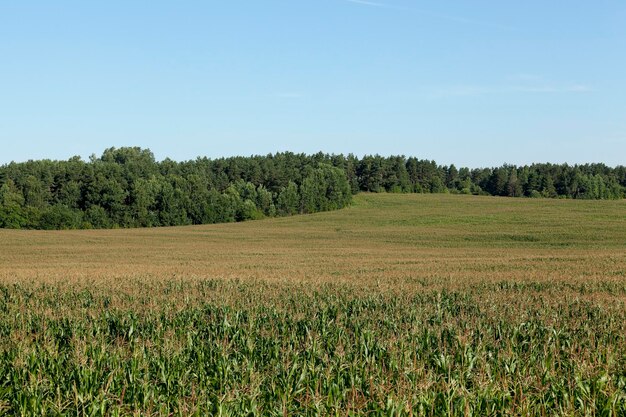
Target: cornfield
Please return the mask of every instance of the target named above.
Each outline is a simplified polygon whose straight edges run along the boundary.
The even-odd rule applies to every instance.
[[[177,415],[242,415],[521,416],[626,416],[626,206],[623,201],[577,201],[506,199],[464,196],[358,195],[353,207],[337,212],[225,225],[129,230],[45,232],[0,230],[0,414],[60,416]]]

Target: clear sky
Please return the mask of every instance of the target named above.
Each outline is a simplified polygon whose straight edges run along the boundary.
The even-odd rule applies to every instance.
[[[622,0],[528,0],[524,1],[450,0],[432,1],[398,0],[64,1],[5,0],[0,2],[0,163],[44,158],[65,159],[77,154],[85,158],[110,146],[138,146],[150,148],[158,158],[186,159],[267,153],[286,150],[304,152],[404,154],[472,167],[539,162],[604,162],[610,165],[626,164],[626,2]]]

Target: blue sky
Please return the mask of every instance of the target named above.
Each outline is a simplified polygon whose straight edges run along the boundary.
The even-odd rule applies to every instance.
[[[626,2],[614,0],[525,1],[445,0],[435,2],[401,0],[131,1],[6,1],[0,2],[0,163],[42,158],[65,159],[77,154],[85,158],[110,146],[140,146],[152,149],[158,159],[169,157],[179,160],[284,151],[304,152],[404,154],[472,167],[539,162],[604,162],[610,165],[626,164]]]

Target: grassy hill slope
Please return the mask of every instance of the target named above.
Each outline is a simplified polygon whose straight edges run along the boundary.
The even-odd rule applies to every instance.
[[[0,231],[0,414],[49,415],[220,415],[626,415],[626,202],[620,201],[533,200],[447,195],[411,195],[359,194],[352,207],[340,211],[243,223],[154,229],[78,231]]]
[[[44,232],[0,230],[0,275],[9,280],[85,278],[89,279],[153,275],[157,277],[218,277],[255,278],[274,280],[338,280],[351,282],[413,280],[420,278],[471,280],[489,277],[496,279],[544,279],[561,277],[570,280],[589,277],[624,277],[626,265],[626,201],[593,201],[516,199],[450,195],[359,194],[350,209],[333,212],[233,224],[147,229]]]

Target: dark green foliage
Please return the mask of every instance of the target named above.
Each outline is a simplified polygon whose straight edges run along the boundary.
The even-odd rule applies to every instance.
[[[239,221],[339,209],[349,204],[352,195],[360,191],[379,192],[455,193],[517,197],[534,197],[592,199],[621,199],[626,195],[626,167],[610,168],[603,164],[569,165],[538,164],[520,167],[509,165],[493,168],[472,169],[437,165],[435,161],[421,160],[413,157],[368,155],[360,159],[352,155],[303,154],[281,153],[275,155],[225,158],[213,160],[199,158],[194,161],[176,162],[169,159],[157,163],[150,150],[135,148],[106,149],[100,158],[92,156],[88,163],[75,156],[67,161],[31,161],[23,163],[13,163],[0,167],[0,227],[9,228],[149,227]]]
[[[242,157],[215,160],[201,159],[179,163],[168,159],[157,163],[151,151],[139,148],[108,148],[99,159],[93,155],[87,163],[75,157],[67,161],[31,161],[19,164],[13,163],[0,167],[0,227],[54,229],[169,226],[239,221],[300,213],[309,213],[345,207],[350,202],[351,190],[345,171],[329,164],[344,165],[345,158],[320,154],[312,156],[288,153],[264,156]],[[307,192],[306,198],[300,195],[301,189]]]
[[[288,185],[280,190],[277,201],[277,210],[280,215],[292,215],[298,213],[299,202],[299,198],[298,187],[293,181],[289,181]]]
[[[61,204],[58,204],[45,208],[41,213],[38,224],[39,228],[46,230],[71,229],[78,229],[83,227],[83,215],[81,211],[75,210]]]
[[[109,228],[111,225],[111,221],[105,209],[97,205],[95,205],[90,207],[85,211],[84,218],[88,227],[97,228]],[[150,226],[151,224],[139,224],[142,226]]]
[[[337,168],[324,164],[320,164],[319,168],[312,170],[303,181],[301,188],[301,212],[306,213],[310,213],[333,210],[344,207],[350,203],[351,197],[350,186],[343,171]]]
[[[27,224],[26,213],[23,207],[24,201],[23,195],[15,185],[13,181],[10,179],[0,187],[0,227],[7,228],[19,228]]]

